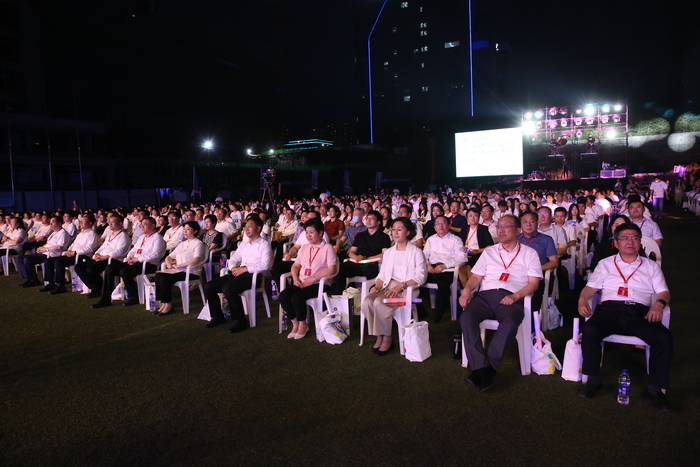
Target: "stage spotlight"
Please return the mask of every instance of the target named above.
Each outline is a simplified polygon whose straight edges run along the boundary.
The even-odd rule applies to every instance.
[[[522,127],[523,129],[523,134],[527,135],[531,135],[532,134],[536,131],[536,127],[534,123],[532,122],[525,122]]]
[[[562,127],[566,127],[568,124],[568,120],[565,118],[564,118],[560,120],[560,124]]]
[[[608,138],[612,138],[616,137],[616,133],[617,133],[615,129],[613,128],[611,128],[607,130],[606,135]]]
[[[575,134],[576,138],[577,139],[581,138],[583,134],[581,130],[577,130]]]
[[[586,125],[593,125],[595,122],[595,117],[591,116],[587,117],[586,117],[585,121]]]
[[[576,114],[580,114],[584,111],[580,108],[579,108],[576,110]]]
[[[565,117],[568,113],[568,109],[566,108],[560,108],[559,110],[560,114],[564,115]]]
[[[211,140],[204,140],[201,146],[203,149],[210,150],[213,148],[213,141]]]
[[[557,120],[550,120],[548,123],[550,128],[552,129],[556,128],[558,124]]]
[[[533,113],[532,112],[529,112],[525,113],[525,119],[529,120],[532,119],[533,115]]]
[[[574,118],[574,123],[576,126],[580,126],[583,122],[583,119],[581,117],[578,117]]]
[[[584,111],[585,115],[593,115],[595,112],[595,107],[590,105],[586,107]]]
[[[610,117],[608,115],[605,115],[601,116],[601,121],[603,124],[607,124],[609,121]]]
[[[536,129],[539,131],[541,131],[543,127],[542,123],[541,121],[537,121],[535,124]]]
[[[618,112],[622,110],[622,106],[620,104],[616,104],[618,105],[615,105],[614,109],[617,113]]]
[[[620,123],[621,120],[621,116],[618,114],[614,114],[612,118],[614,123]]]
[[[610,112],[610,105],[606,104],[602,107],[602,112],[606,113]]]
[[[550,116],[554,116],[557,115],[558,111],[559,110],[555,107],[551,107],[549,111]]]
[[[540,119],[543,117],[543,112],[539,110],[535,112],[534,115],[535,118]]]

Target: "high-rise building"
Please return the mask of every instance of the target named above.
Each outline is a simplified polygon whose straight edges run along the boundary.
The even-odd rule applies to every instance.
[[[498,35],[493,14],[493,5],[467,0],[386,0],[377,2],[364,10],[364,14],[373,14],[373,21],[365,36],[365,54],[358,54],[358,61],[366,63],[366,92],[362,94],[365,101],[367,137],[370,143],[387,144],[400,144],[435,121],[452,121],[465,118],[502,116],[508,107],[507,79],[510,47],[494,40]],[[358,30],[358,35],[362,35],[363,24]]]

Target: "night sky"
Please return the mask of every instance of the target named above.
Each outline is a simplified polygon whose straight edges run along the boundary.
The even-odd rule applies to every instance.
[[[199,128],[188,129],[192,141],[208,134],[234,133],[232,145],[304,137],[318,124],[354,120],[356,100],[353,35],[354,28],[363,31],[381,6],[382,0],[331,1],[327,0],[259,0],[252,2],[212,1],[78,0],[67,2],[37,2],[54,24],[47,29],[59,31],[61,16],[70,29],[77,24],[86,26],[82,40],[109,43],[108,65],[143,61],[144,81],[138,85],[148,97],[130,103],[144,113],[180,102],[173,111],[197,120]],[[493,26],[493,41],[508,42],[512,50],[512,86],[519,102],[514,103],[514,112],[545,106],[629,99],[631,110],[649,100],[660,106],[678,107],[682,106],[681,78],[690,48],[690,15],[669,2],[591,1],[582,3],[546,1],[535,2],[474,0],[488,2],[492,12],[487,18],[475,17],[474,22],[486,21]],[[133,92],[118,94],[124,82],[133,89],[141,65],[124,65],[130,71],[89,75],[90,93],[120,96],[104,102],[112,117]],[[269,63],[274,70],[258,101],[226,84],[247,68]],[[209,51],[205,63],[195,61],[193,53],[178,55],[184,41],[204,43]],[[166,83],[179,76],[178,86],[151,86],[148,81],[159,80]],[[198,89],[187,89],[185,74],[190,74]],[[139,58],[138,40],[159,45],[147,45]],[[100,119],[100,115],[84,115],[85,119]],[[148,125],[159,126],[161,119],[154,119]],[[353,18],[358,12],[367,16]]]

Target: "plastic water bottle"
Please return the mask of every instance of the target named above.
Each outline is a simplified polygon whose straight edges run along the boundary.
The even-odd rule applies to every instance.
[[[278,286],[275,280],[271,280],[271,291],[272,299],[274,300],[278,300],[279,298],[279,291]],[[285,325],[283,320],[283,326]],[[287,327],[283,327],[284,330]],[[286,313],[285,316],[286,318]]]
[[[463,334],[459,333],[458,334],[454,334],[453,341],[454,345],[453,354],[453,358],[456,359],[461,359],[462,357],[462,335]]]
[[[284,331],[288,330],[288,326],[289,320],[286,312],[283,312],[282,321],[282,330]]]
[[[627,370],[623,369],[618,381],[618,394],[617,399],[618,403],[624,405],[628,405],[630,400],[629,395],[629,391],[631,382],[630,377]]]
[[[221,268],[222,268],[226,267],[227,263],[227,257],[225,253],[221,253],[219,264]]]

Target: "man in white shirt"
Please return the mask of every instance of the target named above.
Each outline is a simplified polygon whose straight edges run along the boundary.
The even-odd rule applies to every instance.
[[[62,227],[68,234],[71,238],[75,238],[78,231],[76,227],[74,222],[75,216],[73,212],[68,211],[63,214],[63,223]]]
[[[591,399],[602,386],[600,375],[600,365],[602,354],[601,343],[604,338],[612,334],[632,335],[640,338],[651,347],[650,355],[648,389],[644,395],[656,410],[669,413],[670,407],[662,390],[669,388],[669,373],[673,347],[673,338],[669,330],[662,323],[663,311],[670,301],[670,294],[661,268],[656,262],[639,256],[642,234],[638,226],[632,223],[623,223],[614,230],[614,241],[619,253],[601,260],[587,282],[579,297],[578,310],[581,316],[588,319],[582,327],[583,374],[588,376],[587,382],[579,390],[579,396]],[[588,303],[599,290],[601,295],[594,314]]]
[[[668,192],[669,194],[668,185],[657,175],[654,180],[649,187],[650,193],[653,200],[653,205],[656,218],[661,218],[663,214],[664,200],[668,198]]]
[[[43,246],[36,248],[36,253],[28,255],[20,255],[17,260],[17,269],[21,277],[27,281],[19,286],[21,288],[26,288],[40,285],[34,266],[45,262],[48,258],[61,255],[68,245],[71,240],[66,231],[62,229],[62,219],[58,216],[52,216],[49,222],[52,232],[48,237],[46,242]]]
[[[84,261],[90,258],[97,248],[99,237],[92,229],[93,221],[89,216],[83,216],[80,222],[81,230],[67,250],[63,252],[61,256],[47,258],[45,265],[46,276],[45,280],[50,283],[38,291],[42,292],[49,291],[51,295],[55,295],[68,292],[65,286],[65,269],[71,265],[76,263],[76,256],[79,261]]]
[[[124,307],[139,304],[136,276],[141,275],[145,263],[145,273],[153,273],[157,271],[158,266],[166,251],[166,245],[161,235],[156,232],[156,221],[151,217],[147,217],[142,220],[141,225],[142,234],[127,255],[125,262],[113,259],[105,270],[104,280],[101,300],[91,306],[95,309],[111,305],[111,294],[116,276],[124,280],[124,287],[129,298],[123,303]]]
[[[181,218],[178,211],[172,211],[168,213],[168,218],[169,229],[164,233],[163,238],[166,243],[166,250],[173,251],[177,246],[180,243],[184,240],[184,227],[180,223]]]
[[[467,252],[461,239],[449,231],[449,221],[444,215],[436,216],[434,223],[436,234],[430,236],[427,240],[423,251],[426,258],[428,274],[426,282],[437,284],[436,305],[433,321],[438,324],[450,299],[450,289],[454,276],[454,272],[445,272],[446,269],[456,268],[468,261]],[[428,297],[428,289],[422,288],[420,294],[424,304]]]
[[[494,212],[494,208],[489,204],[484,204],[481,208],[481,217],[480,224],[484,225],[489,228],[489,232],[494,240],[496,241],[497,237],[497,228],[496,230],[497,221],[493,217]]]
[[[102,273],[107,266],[110,258],[117,261],[123,261],[130,248],[131,239],[128,234],[123,228],[123,217],[118,214],[114,214],[109,217],[107,233],[104,242],[97,250],[91,259],[78,262],[75,267],[75,271],[84,283],[91,291],[87,296],[89,298],[96,298],[101,296],[103,285]]]
[[[651,219],[644,217],[644,213],[645,207],[641,200],[637,198],[633,198],[628,201],[627,209],[629,217],[632,222],[640,228],[643,236],[652,239],[661,247],[663,241],[663,237],[657,223]]]
[[[223,233],[227,238],[227,245],[232,248],[235,243],[235,241],[238,236],[238,232],[234,224],[229,220],[228,215],[228,208],[224,207],[220,207],[215,210],[215,214],[217,218],[217,223],[214,229]]]
[[[524,297],[536,291],[542,278],[542,270],[538,254],[535,250],[519,242],[520,222],[516,216],[504,215],[498,222],[498,244],[486,248],[472,270],[472,275],[465,286],[458,302],[464,309],[460,317],[460,324],[463,332],[464,346],[472,372],[466,380],[483,392],[490,388],[496,376],[506,346],[515,338],[518,328],[524,317]],[[480,336],[480,323],[486,319],[496,319],[500,323],[486,352],[483,347]]]
[[[557,252],[559,256],[566,254],[568,243],[567,237],[565,231],[560,227],[552,223],[552,210],[547,206],[543,206],[537,209],[538,223],[538,230],[539,232],[549,236],[553,239]]]
[[[252,287],[252,278],[254,273],[268,270],[271,264],[272,252],[269,243],[260,236],[264,222],[257,216],[250,216],[245,225],[245,233],[249,240],[241,245],[232,255],[228,263],[230,273],[213,279],[205,285],[204,289],[210,313],[211,319],[204,327],[210,328],[226,323],[222,310],[218,294],[223,293],[229,303],[231,318],[234,323],[228,332],[237,333],[250,327],[249,322],[245,315],[242,300],[239,294]],[[258,281],[262,281],[262,276],[258,275]]]

